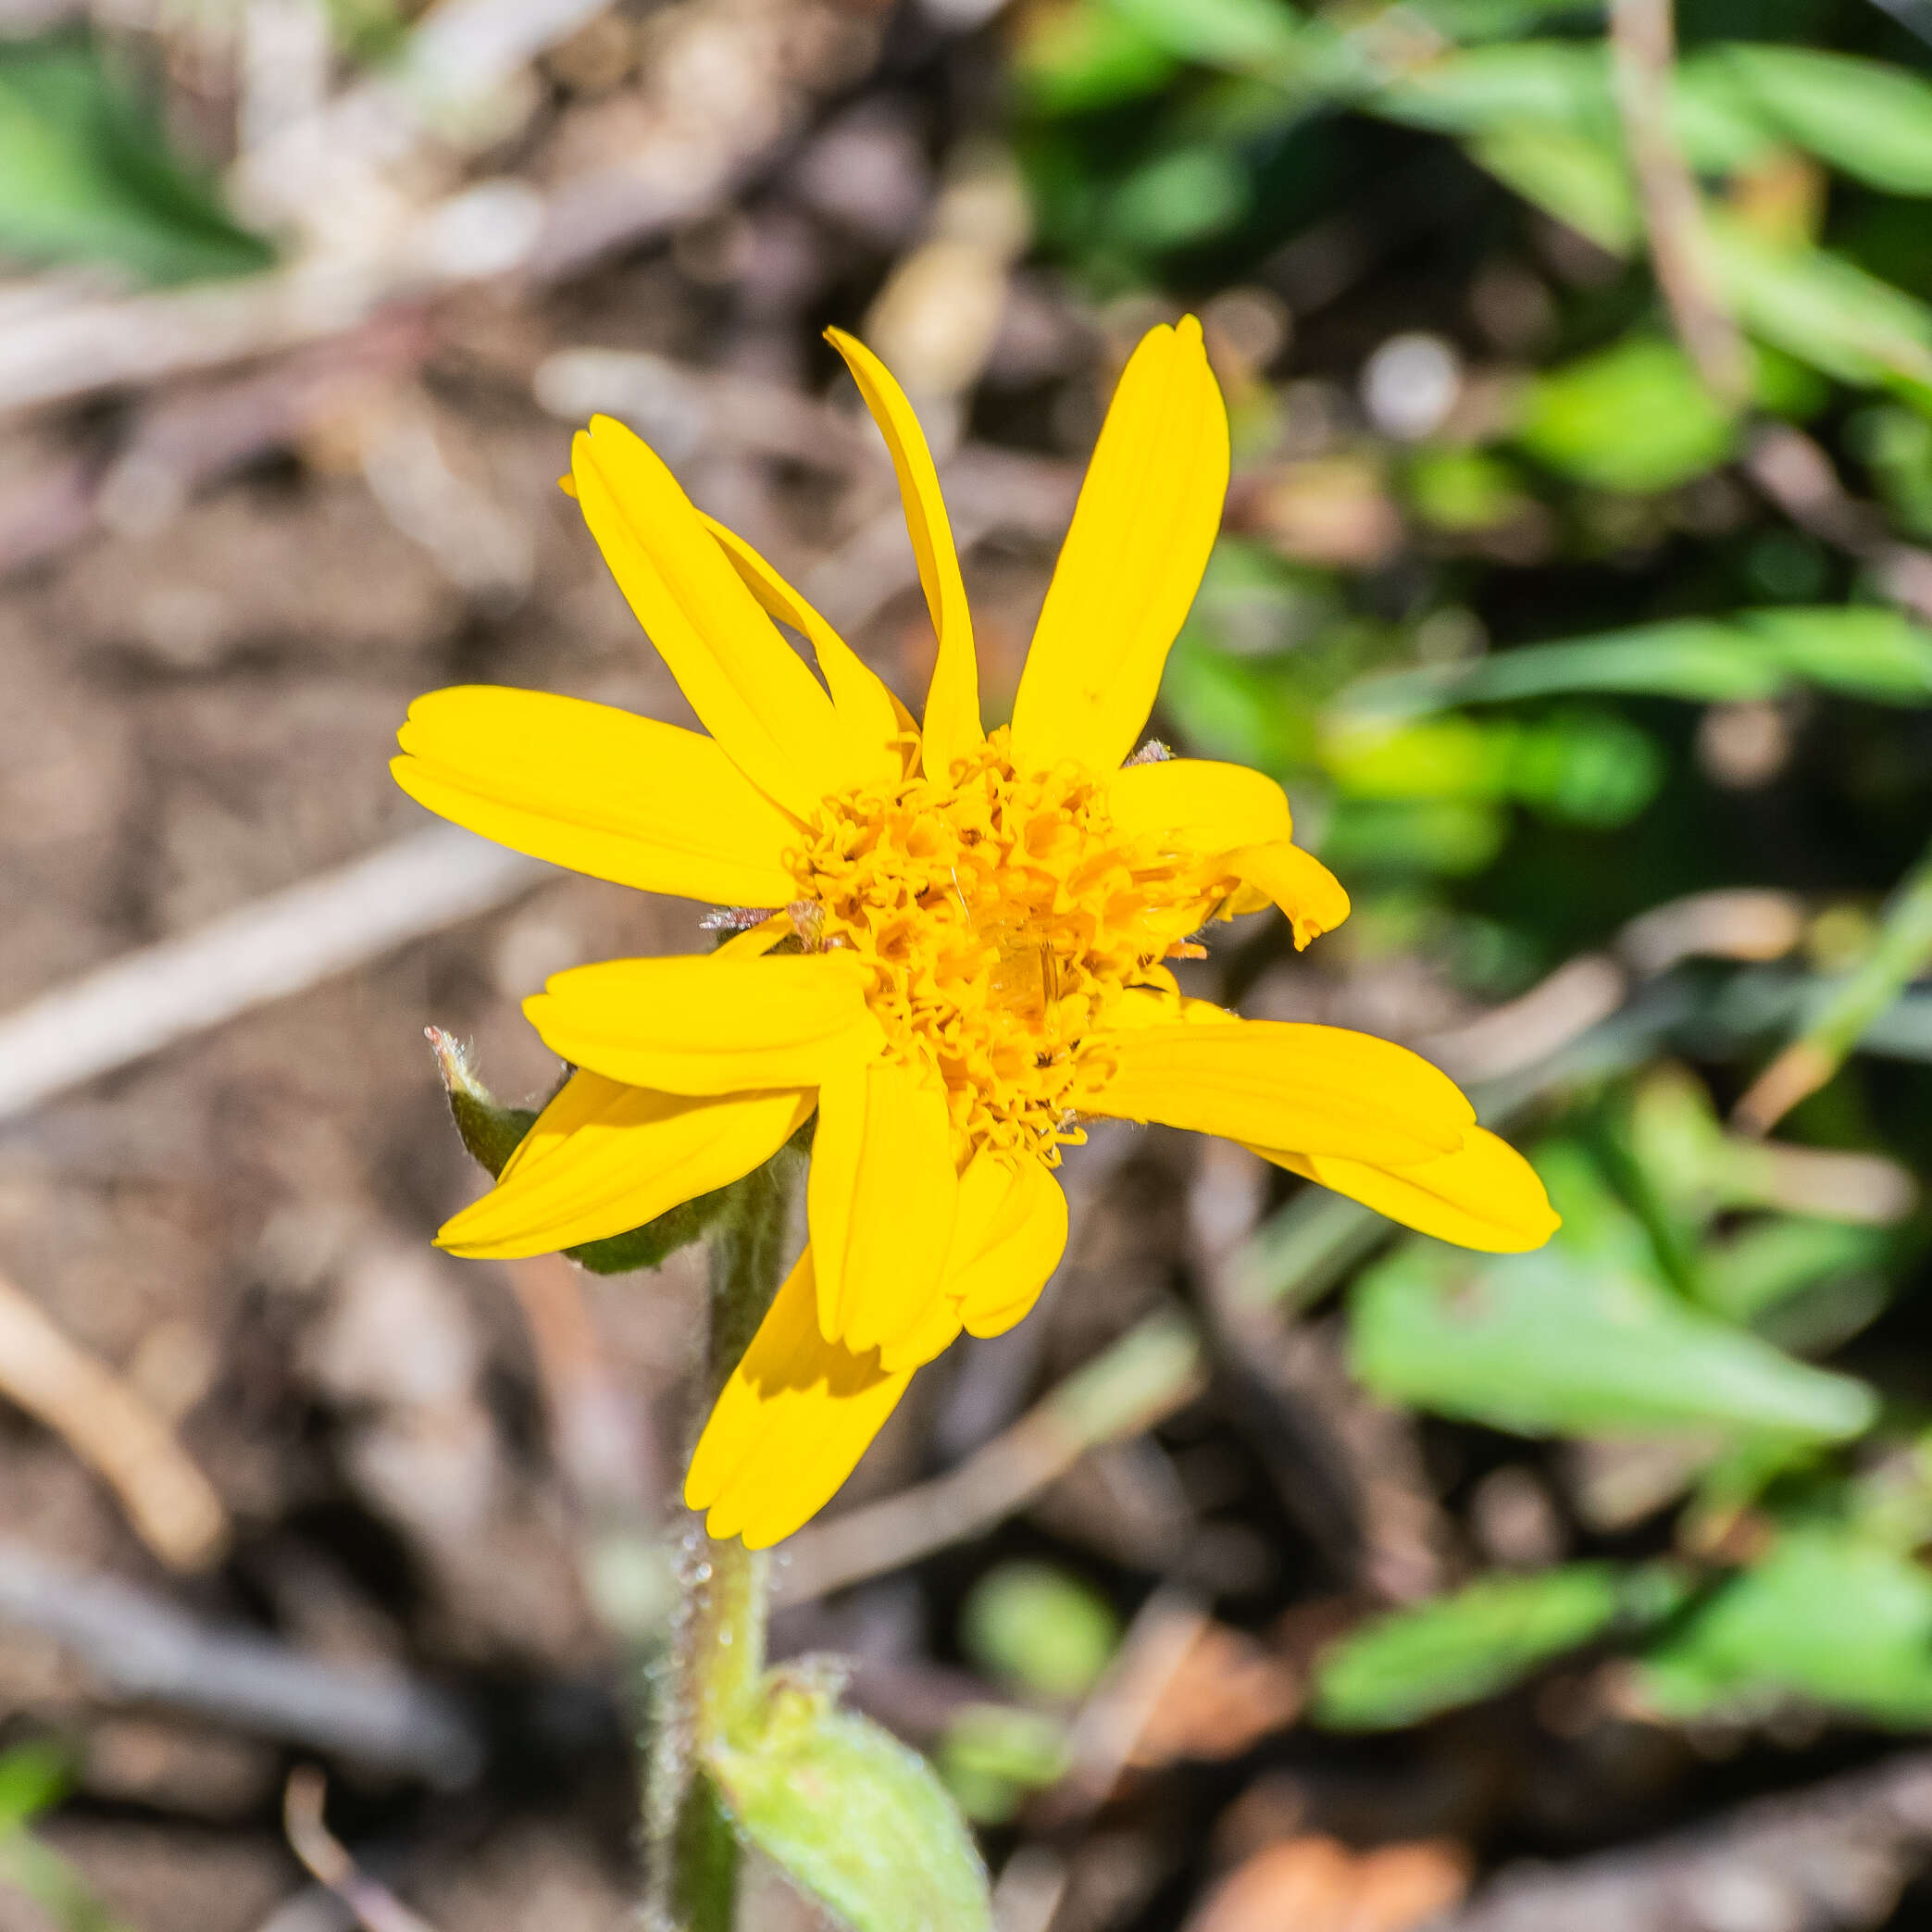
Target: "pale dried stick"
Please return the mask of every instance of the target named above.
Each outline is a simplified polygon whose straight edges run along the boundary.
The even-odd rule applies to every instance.
[[[1748,399],[1751,371],[1746,345],[1723,301],[1703,240],[1703,216],[1697,187],[1679,145],[1671,118],[1675,50],[1672,0],[1611,0],[1610,34],[1616,98],[1637,181],[1655,278],[1683,346],[1710,391],[1727,405],[1739,406]]]
[[[1140,1433],[1181,1407],[1203,1387],[1204,1361],[1198,1334],[1179,1314],[1163,1311],[1148,1316],[1065,1381],[1011,1427],[943,1476],[803,1531],[786,1545],[774,1577],[774,1598],[783,1603],[816,1597],[865,1577],[891,1571],[994,1526],[1072,1467],[1091,1449]]]
[[[220,1725],[355,1759],[374,1768],[417,1776],[446,1789],[470,1783],[481,1769],[485,1740],[468,1711],[446,1694],[396,1671],[349,1668],[301,1654],[256,1629],[215,1625],[190,1614],[168,1599],[113,1578],[70,1573],[19,1544],[0,1540],[0,1623],[34,1631],[75,1653],[115,1699],[180,1710]]]
[[[430,826],[341,867],[256,901],[192,932],[130,954],[0,1017],[0,1118],[23,1112],[56,1093],[385,954],[403,944],[510,902],[546,874],[544,865],[453,827]]]
[[[178,1443],[167,1421],[127,1384],[69,1340],[31,1298],[0,1277],[0,1392],[60,1437],[114,1491],[137,1534],[162,1562],[183,1572],[206,1568],[225,1552],[231,1534],[228,1512],[206,1477]]]
[[[1877,939],[1865,961],[1829,992],[1800,1034],[1762,1070],[1733,1109],[1730,1125],[1740,1133],[1763,1137],[1796,1104],[1826,1085],[1868,1030],[1932,961],[1932,848],[1927,848],[1886,905]]]
[[[1141,1606],[1107,1671],[1078,1710],[1068,1733],[1069,1769],[1060,1782],[1039,1799],[1031,1823],[1064,1830],[1091,1815],[1107,1801],[1154,1712],[1191,1652],[1211,1625],[1207,1610],[1185,1590],[1164,1585]]]
[[[284,1833],[290,1847],[311,1876],[342,1901],[367,1932],[434,1932],[434,1928],[384,1886],[363,1872],[343,1844],[329,1830],[323,1818],[327,1779],[316,1766],[301,1766],[292,1772],[285,1788],[283,1810]]]

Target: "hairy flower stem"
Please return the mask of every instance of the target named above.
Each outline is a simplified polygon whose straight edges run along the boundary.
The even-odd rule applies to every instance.
[[[646,1923],[652,1932],[731,1932],[737,1892],[739,1848],[718,1794],[704,1768],[704,1751],[751,1700],[763,1671],[767,1591],[767,1561],[735,1539],[717,1542],[692,1519],[679,1557],[680,1602],[660,1681],[646,1796],[647,1876]],[[704,1410],[707,1413],[754,1334],[779,1286],[791,1251],[793,1209],[804,1166],[803,1153],[789,1146],[738,1185],[709,1241],[710,1306]]]

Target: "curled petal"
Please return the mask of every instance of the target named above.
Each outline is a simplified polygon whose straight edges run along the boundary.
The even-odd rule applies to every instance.
[[[1305,947],[1312,939],[1340,925],[1350,915],[1349,895],[1328,869],[1306,851],[1284,840],[1242,847],[1224,854],[1218,862],[1231,874],[1272,901],[1290,921],[1297,949]]]

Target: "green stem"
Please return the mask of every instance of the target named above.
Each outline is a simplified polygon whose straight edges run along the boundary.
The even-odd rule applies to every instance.
[[[749,1702],[763,1674],[767,1594],[767,1562],[738,1540],[714,1541],[692,1517],[679,1555],[679,1604],[670,1652],[661,1674],[646,1796],[647,1887],[645,1920],[652,1932],[731,1932],[737,1896],[739,1848],[717,1792],[703,1768],[706,1748]],[[706,1413],[744,1352],[782,1281],[804,1158],[789,1147],[733,1188],[731,1202],[712,1231],[709,1243],[710,1312],[705,1385]]]

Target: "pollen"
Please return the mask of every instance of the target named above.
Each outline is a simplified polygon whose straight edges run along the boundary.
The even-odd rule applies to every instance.
[[[1178,992],[1165,959],[1199,954],[1185,942],[1224,895],[1195,864],[1124,835],[1110,822],[1102,786],[1071,762],[1044,774],[1016,771],[1003,728],[941,781],[919,777],[829,797],[813,820],[809,843],[789,856],[800,891],[789,912],[802,944],[856,953],[869,974],[868,1002],[895,1056],[931,1069],[944,1085],[958,1157],[988,1147],[1057,1163],[1059,1147],[1079,1141],[1078,1096],[1095,1069],[1089,1063],[1124,993],[1139,986]]]

